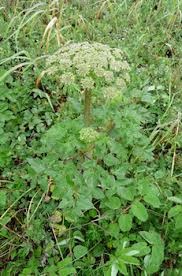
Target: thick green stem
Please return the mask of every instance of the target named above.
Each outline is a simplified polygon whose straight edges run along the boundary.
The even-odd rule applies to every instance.
[[[85,90],[84,95],[85,96],[84,103],[84,118],[85,126],[88,126],[86,127],[90,126],[92,120],[91,107],[92,107],[91,104],[92,106],[91,97],[91,91],[87,90]]]

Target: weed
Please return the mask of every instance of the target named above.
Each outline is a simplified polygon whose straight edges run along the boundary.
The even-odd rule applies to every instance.
[[[181,247],[182,219],[181,168],[182,162],[181,99],[181,5],[180,1],[74,1],[15,1],[2,1],[0,9],[1,32],[0,37],[0,132],[1,136],[0,147],[0,269],[2,275],[106,275],[181,275]]]

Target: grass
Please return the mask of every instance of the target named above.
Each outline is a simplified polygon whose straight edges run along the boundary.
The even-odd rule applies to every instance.
[[[1,26],[0,43],[0,121],[0,265],[1,275],[130,275],[181,275],[182,196],[181,192],[182,144],[181,120],[182,100],[181,60],[182,54],[181,38],[182,6],[180,1],[129,1],[95,1],[20,1],[0,1],[0,22]],[[95,88],[93,98],[93,122],[91,126],[100,136],[91,143],[80,139],[80,131],[85,132],[83,118],[84,104],[78,83],[73,83],[70,87],[60,86],[59,80],[62,73],[58,71],[49,77],[46,73],[46,60],[69,41],[78,42],[98,42],[123,50],[130,66],[130,80],[126,89],[121,91],[123,98],[106,104],[99,94],[104,84],[99,78],[95,80]]]

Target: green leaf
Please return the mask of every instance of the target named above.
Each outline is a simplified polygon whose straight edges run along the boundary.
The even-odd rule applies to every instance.
[[[119,186],[117,189],[117,194],[121,197],[127,200],[131,201],[133,200],[136,193],[136,191],[134,187],[123,187]]]
[[[168,218],[171,218],[176,216],[180,213],[182,212],[182,206],[181,205],[177,205],[173,207],[169,210],[168,214]]]
[[[99,188],[95,188],[93,191],[93,198],[101,200],[102,199],[105,197],[103,191],[100,189]]]
[[[140,252],[136,250],[134,250],[130,247],[131,248],[128,248],[118,247],[116,251],[116,255],[118,259],[119,260],[120,260],[127,264],[139,265],[139,261],[138,260],[135,256]]]
[[[138,259],[132,256],[122,255],[120,256],[122,257],[120,257],[124,263],[129,264],[135,265],[139,265],[140,263]]]
[[[156,243],[152,248],[152,253],[151,255],[147,255],[144,260],[144,264],[147,272],[150,274],[152,274],[156,272],[160,269],[161,263],[163,262],[164,256],[164,248],[163,244],[156,245]]]
[[[139,234],[149,243],[153,245],[156,244],[160,244],[162,241],[160,235],[158,233],[154,232],[140,231]]]
[[[137,201],[136,201],[132,204],[131,209],[131,210],[134,216],[135,216],[140,220],[144,222],[147,221],[148,217],[147,209],[145,207],[141,202]]]
[[[134,250],[138,251],[138,253],[134,256],[142,257],[140,256],[144,256],[148,254],[149,254],[150,250],[149,245],[148,247],[146,242],[140,242],[138,243],[137,243],[131,246],[131,249]]]
[[[144,196],[144,201],[149,204],[153,207],[155,208],[159,208],[161,203],[160,202],[159,198],[153,193],[152,195],[151,193]]]
[[[80,210],[84,210],[84,211],[94,208],[94,206],[90,198],[86,197],[83,195],[81,195],[78,200],[76,204],[76,208],[78,208]]]
[[[111,270],[112,266],[107,266],[109,267],[104,267],[103,270],[104,276],[111,276]]]
[[[0,209],[3,210],[4,209],[6,205],[7,196],[6,193],[7,195],[6,191],[2,190],[0,190]]]
[[[31,158],[27,158],[28,163],[29,163],[33,170],[37,173],[43,173],[41,172],[45,171],[45,166],[43,166],[41,160],[37,158],[35,159]]]
[[[169,200],[178,204],[182,204],[182,198],[181,198],[174,196],[170,196],[172,197],[168,197],[168,201]]]
[[[164,256],[164,243],[159,234],[155,232],[150,232],[142,231],[140,232],[139,232],[141,236],[151,244],[153,245],[152,247],[152,251],[151,255],[147,255],[144,260],[144,264],[148,273],[154,273],[158,271],[162,262],[163,262]]]
[[[130,231],[130,230],[132,227],[132,216],[129,214],[123,214],[121,215],[120,216],[118,221],[119,225],[119,226],[121,230],[121,231],[125,232]]]
[[[58,272],[60,276],[64,276],[73,275],[76,273],[76,269],[74,267],[71,267],[67,268],[63,268],[59,271]]]
[[[106,204],[109,208],[113,210],[118,209],[120,208],[121,204],[121,202],[119,198],[115,196],[111,196],[108,200]]]
[[[88,251],[87,247],[80,245],[78,245],[74,247],[73,252],[76,259],[82,258],[82,257],[86,255]]]
[[[175,229],[177,230],[181,230],[182,228],[182,215],[180,214],[178,214],[175,218]]]
[[[123,260],[121,258],[120,260],[119,258],[118,263],[119,272],[123,274],[124,275],[128,275],[127,268]]]
[[[111,223],[110,225],[109,223],[108,231],[111,236],[117,238],[119,234],[119,227],[117,223]]]
[[[113,166],[119,164],[119,158],[118,160],[115,156],[114,158],[114,154],[113,156],[110,152],[110,154],[106,155],[104,159],[105,164],[108,166]]]
[[[59,268],[60,269],[70,265],[71,263],[72,265],[72,258],[70,257],[65,258],[63,261],[62,261],[57,264],[57,265]]]
[[[73,275],[75,272],[76,274],[76,271],[74,267],[72,265],[72,258],[68,257],[66,258],[62,261],[57,264],[58,270],[58,272],[60,276],[64,276]]]
[[[117,276],[118,272],[118,268],[117,264],[113,263],[115,264],[112,264],[111,269],[111,276]]]

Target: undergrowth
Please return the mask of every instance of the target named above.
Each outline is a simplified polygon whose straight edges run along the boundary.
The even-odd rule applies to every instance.
[[[182,235],[182,195],[181,191],[182,145],[181,118],[182,102],[181,90],[182,86],[181,75],[181,27],[182,18],[180,1],[129,1],[90,1],[86,0],[62,1],[10,1],[1,1],[0,12],[0,136],[0,265],[1,275],[99,275],[111,276],[122,275],[181,275]],[[96,47],[100,51],[97,57]]]

